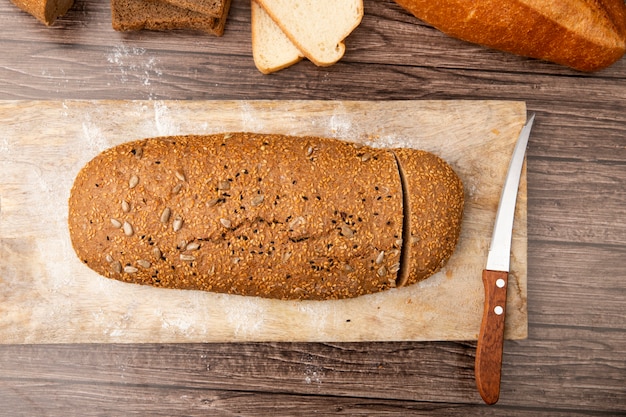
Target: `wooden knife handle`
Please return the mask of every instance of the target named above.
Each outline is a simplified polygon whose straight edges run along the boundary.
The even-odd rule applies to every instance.
[[[478,341],[475,362],[475,378],[478,390],[485,403],[491,405],[498,401],[500,389],[501,371],[504,335],[508,278],[508,272],[484,270],[482,275],[485,291],[484,311]]]

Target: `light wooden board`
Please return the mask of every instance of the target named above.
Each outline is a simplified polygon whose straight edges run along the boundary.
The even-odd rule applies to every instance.
[[[485,101],[393,101],[389,102],[295,101],[1,101],[0,114],[0,343],[98,343],[274,341],[337,341],[476,340],[479,328],[484,297],[481,278],[501,189],[515,140],[526,118],[526,108],[523,102]],[[458,249],[442,271],[417,285],[344,301],[281,301],[219,294],[151,288],[106,279],[86,268],[73,253],[67,228],[67,199],[74,178],[80,168],[100,151],[126,141],[146,137],[176,134],[197,134],[239,130],[332,137],[383,147],[412,147],[434,152],[449,162],[464,181],[467,205]],[[518,339],[527,337],[526,278],[527,274],[526,197],[526,176],[524,172],[518,198],[512,253],[512,268],[508,298],[506,338]]]

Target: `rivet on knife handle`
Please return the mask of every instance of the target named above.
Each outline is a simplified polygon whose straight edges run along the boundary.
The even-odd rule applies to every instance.
[[[503,271],[494,271],[484,270],[482,275],[485,291],[485,301],[484,310],[477,347],[475,365],[475,377],[478,390],[485,403],[491,405],[498,401],[500,389],[501,366],[503,351],[504,331],[508,277],[508,273]]]

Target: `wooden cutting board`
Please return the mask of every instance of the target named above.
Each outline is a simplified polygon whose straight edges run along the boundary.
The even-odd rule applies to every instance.
[[[485,263],[497,205],[514,143],[527,116],[524,102],[467,101],[403,101],[381,102],[305,101],[1,101],[0,106],[0,330],[0,343],[20,343],[302,341],[476,340],[479,329],[483,302],[481,273]],[[129,140],[162,135],[243,131],[334,137],[381,147],[414,147],[434,152],[448,161],[464,181],[466,207],[460,243],[445,269],[419,284],[350,300],[317,302],[282,301],[190,291],[167,290],[129,284],[103,278],[79,262],[72,249],[67,228],[67,199],[76,173],[89,160],[104,149]],[[518,339],[527,337],[526,278],[527,274],[526,197],[526,176],[524,172],[519,193],[514,232],[512,268],[508,298],[506,338]]]

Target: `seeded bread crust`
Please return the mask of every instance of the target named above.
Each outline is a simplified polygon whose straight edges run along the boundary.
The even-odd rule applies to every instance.
[[[160,31],[178,29],[199,30],[217,36],[223,35],[231,0],[226,0],[222,15],[218,18],[206,15],[192,10],[181,8],[160,0],[111,0],[112,28],[118,31],[156,30]]]
[[[453,253],[459,239],[464,205],[464,192],[461,180],[447,163],[435,155],[424,151],[408,149],[394,149],[405,185],[405,212],[410,214],[406,216],[405,231],[404,256],[405,262],[399,276],[398,286],[409,285],[422,281],[442,268]]]
[[[171,288],[201,290],[282,299],[341,299],[382,291],[395,286],[400,266],[403,220],[402,190],[396,159],[391,151],[360,146],[331,139],[243,133],[155,138],[123,144],[105,151],[88,163],[77,176],[69,200],[69,231],[75,251],[83,262],[101,275],[127,282]]]
[[[11,0],[17,7],[30,14],[46,25],[52,25],[58,17],[62,16],[73,6],[73,0]]]

